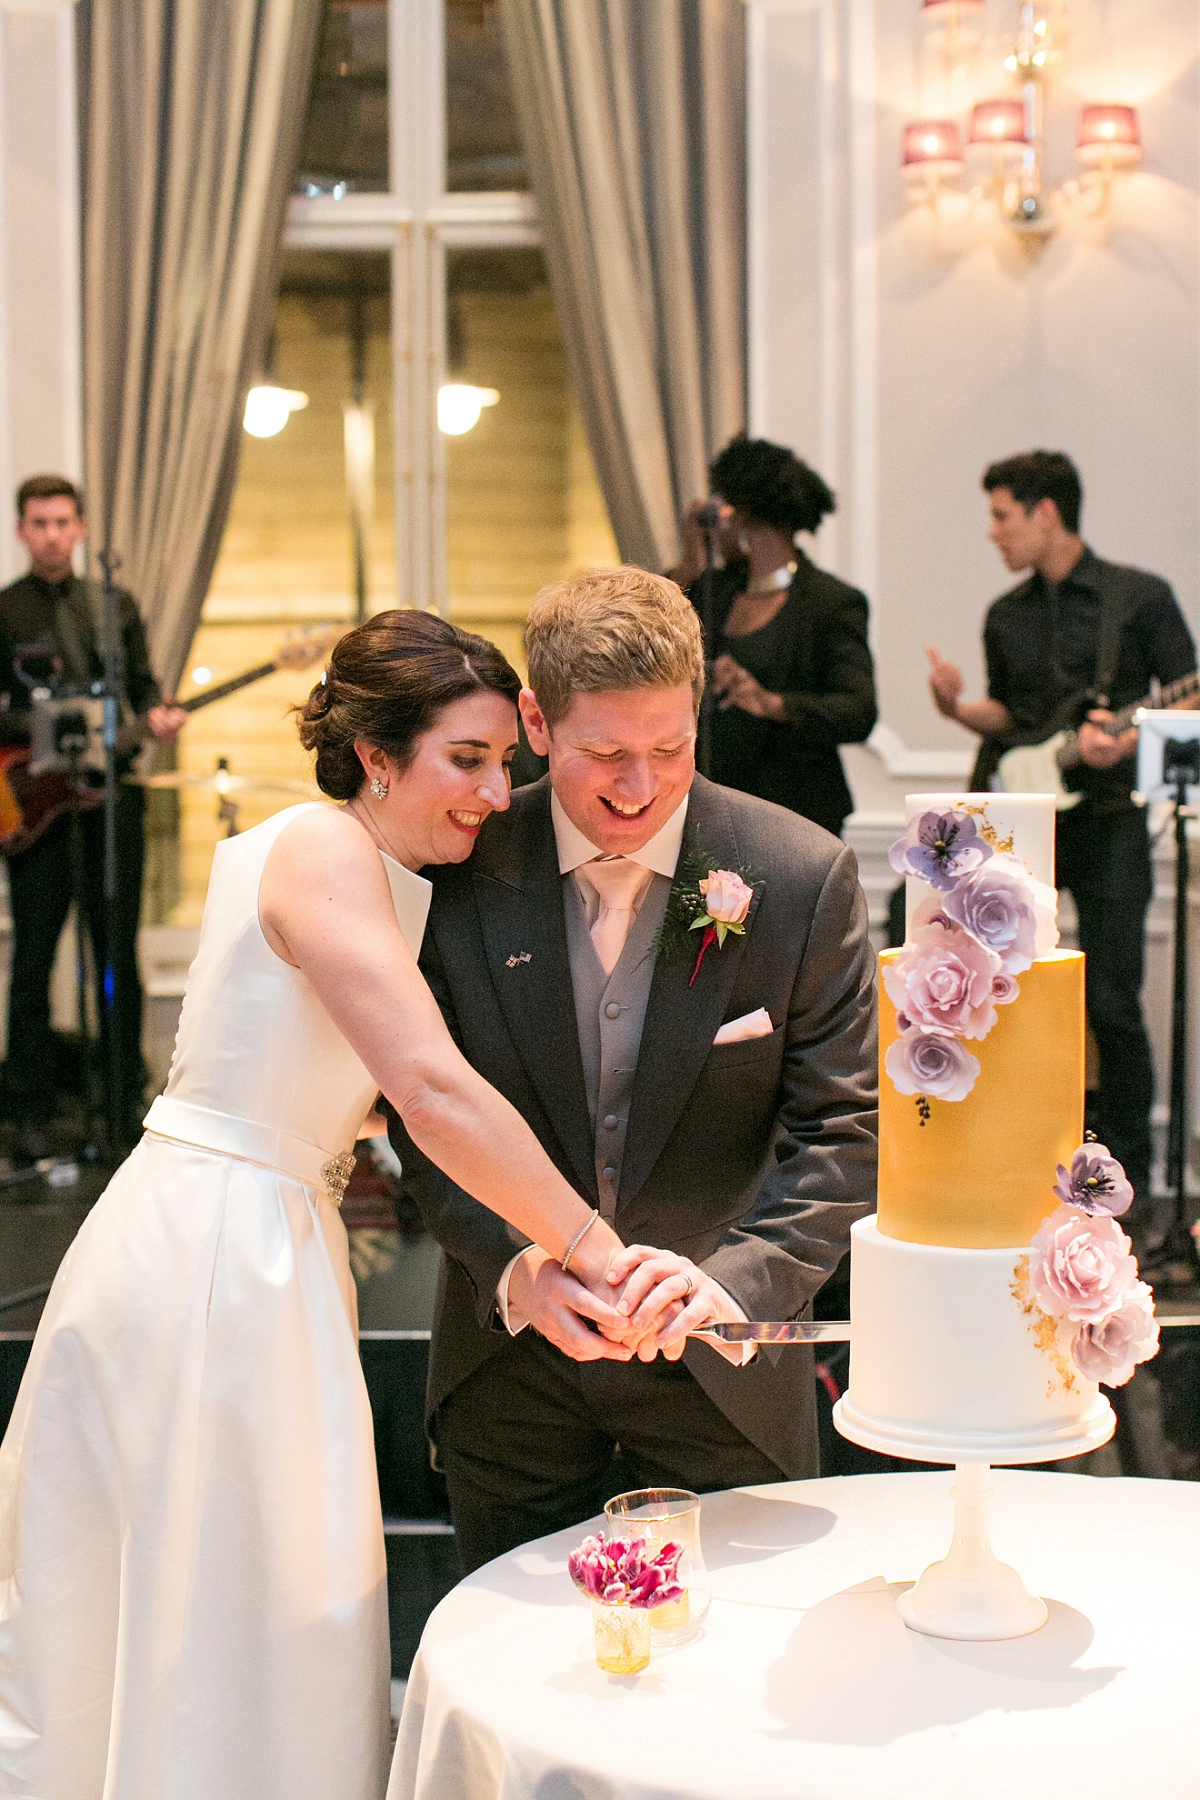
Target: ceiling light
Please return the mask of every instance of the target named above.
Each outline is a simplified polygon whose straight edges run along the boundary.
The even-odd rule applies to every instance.
[[[439,387],[437,399],[438,425],[443,434],[456,436],[465,434],[475,426],[483,409],[495,405],[501,397],[496,389],[455,383]]]
[[[282,431],[292,413],[308,406],[308,394],[295,390],[290,390],[271,384],[259,384],[251,388],[247,395],[243,420],[244,430],[259,438],[270,438]]]

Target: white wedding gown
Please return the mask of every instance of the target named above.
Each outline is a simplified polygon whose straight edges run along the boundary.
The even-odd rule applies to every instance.
[[[378,1800],[386,1777],[389,1677],[385,1560],[369,1404],[357,1355],[355,1298],[344,1227],[321,1171],[352,1143],[378,1089],[303,977],[269,950],[258,921],[258,888],[269,848],[304,807],[293,807],[218,848],[166,1095],[152,1104],[145,1137],[116,1174],[68,1250],[48,1299],[0,1458],[0,1794],[28,1800]],[[384,858],[399,922],[415,954],[425,927],[430,884]]]

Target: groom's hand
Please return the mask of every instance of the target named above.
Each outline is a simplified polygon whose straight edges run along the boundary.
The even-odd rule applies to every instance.
[[[628,1318],[621,1316],[613,1305],[597,1297],[542,1251],[533,1246],[515,1266],[509,1282],[509,1306],[558,1349],[580,1363],[604,1359],[629,1361],[634,1349],[621,1339],[633,1336]],[[595,1321],[606,1335],[588,1330],[587,1320]]]
[[[745,1317],[726,1291],[690,1259],[651,1246],[631,1245],[615,1253],[609,1268],[608,1281],[615,1286],[625,1283],[616,1308],[640,1339],[638,1355],[648,1360],[657,1350],[669,1360],[678,1360],[683,1352],[687,1334],[713,1322],[737,1322]],[[741,1360],[741,1347],[737,1346],[737,1360]]]

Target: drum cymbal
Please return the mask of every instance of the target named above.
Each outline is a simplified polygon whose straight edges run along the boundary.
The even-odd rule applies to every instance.
[[[130,774],[123,778],[128,783],[152,789],[183,789],[209,791],[222,795],[253,791],[298,794],[310,799],[323,797],[318,787],[313,783],[297,779],[272,779],[238,775],[222,769],[208,774],[193,771],[171,770],[148,775]]]

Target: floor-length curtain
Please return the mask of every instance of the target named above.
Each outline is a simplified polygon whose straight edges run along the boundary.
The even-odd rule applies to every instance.
[[[306,109],[321,0],[91,0],[85,45],[84,230],[85,467],[92,552],[109,545],[122,560],[118,579],[133,590],[144,613],[156,672],[173,687],[184,665],[221,540],[236,472],[244,390],[260,363],[269,334],[286,204]]]
[[[744,422],[745,354],[744,7],[740,0],[501,0],[513,83],[567,358],[621,554],[644,567],[663,568],[676,558],[678,515],[687,502],[706,493],[706,461]]]

